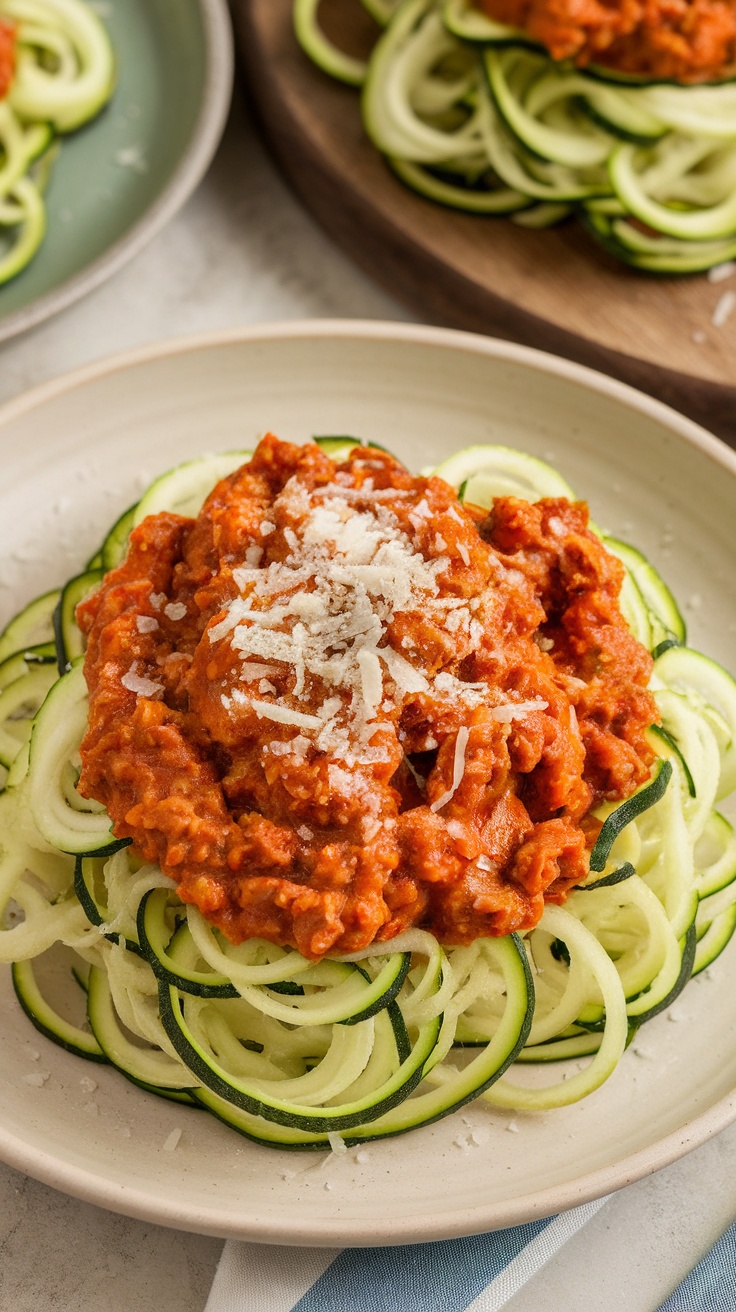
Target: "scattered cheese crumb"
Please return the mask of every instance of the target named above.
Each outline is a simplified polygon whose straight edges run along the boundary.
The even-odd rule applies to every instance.
[[[139,675],[135,672],[136,662],[131,668],[121,679],[122,685],[128,690],[140,696],[151,697],[159,693],[163,692],[163,685],[155,681]]]
[[[182,1137],[182,1131],[180,1128],[176,1128],[168,1136],[163,1145],[163,1151],[170,1152],[174,1152],[176,1149]]]
[[[83,1091],[88,1094],[91,1094],[96,1091],[98,1087],[97,1082],[86,1076],[81,1078],[80,1085]]]
[[[728,261],[710,268],[707,275],[709,282],[716,284],[731,277],[736,270],[736,264],[732,261]]]
[[[364,1165],[370,1160],[369,1153],[365,1149],[361,1149],[356,1153],[355,1160],[357,1164]]]
[[[344,1156],[347,1152],[347,1146],[344,1140],[340,1134],[336,1132],[329,1132],[327,1136],[332,1152],[338,1156]]]
[[[143,633],[153,632],[159,628],[159,624],[155,617],[139,614],[136,619],[136,625],[138,632]]]
[[[160,593],[151,593],[149,600],[152,608],[159,611],[166,600],[166,594],[162,592]]]
[[[264,537],[268,536],[275,531],[276,525],[270,521],[266,520],[261,522],[259,527],[261,534]]]
[[[114,157],[115,162],[119,167],[128,168],[140,175],[145,175],[149,169],[149,165],[145,155],[144,147],[139,144],[119,148]]]
[[[518,1133],[519,1129],[518,1125],[514,1119],[507,1124],[505,1128],[507,1132],[514,1133]]]
[[[34,1072],[22,1077],[22,1081],[29,1086],[40,1088],[45,1084],[50,1077],[50,1072]]]
[[[729,290],[724,292],[717,303],[713,313],[711,321],[714,327],[719,328],[724,326],[736,306],[736,292]]]
[[[178,621],[184,618],[187,612],[187,608],[185,604],[181,602],[167,604],[164,608],[164,613],[171,621]]]

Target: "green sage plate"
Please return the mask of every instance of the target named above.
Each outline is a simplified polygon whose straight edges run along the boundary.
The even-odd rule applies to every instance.
[[[118,270],[176,213],[199,182],[213,156],[224,125],[231,94],[233,70],[232,37],[226,0],[99,0],[93,5],[109,29],[117,58],[118,82],[111,102],[94,122],[63,140],[47,191],[48,231],[39,253],[23,273],[0,289],[0,342],[24,331],[71,304]]]

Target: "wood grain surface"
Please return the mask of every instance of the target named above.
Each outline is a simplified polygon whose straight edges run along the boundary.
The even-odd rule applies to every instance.
[[[522,342],[584,363],[636,385],[688,414],[736,445],[736,310],[719,329],[712,324],[715,309],[736,278],[713,284],[707,277],[659,278],[632,272],[607,257],[575,220],[543,233],[523,229],[507,220],[457,214],[416,196],[398,183],[363,133],[357,93],[330,80],[311,65],[294,40],[291,23],[292,0],[231,0],[248,86],[265,134],[292,186],[321,223],[366,271],[430,320]],[[325,25],[355,53],[367,48],[377,32],[357,0],[325,0],[321,11]]]

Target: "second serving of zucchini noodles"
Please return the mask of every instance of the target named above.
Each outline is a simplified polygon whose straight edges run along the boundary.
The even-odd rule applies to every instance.
[[[343,55],[319,26],[318,0],[294,0],[296,34],[308,56],[328,74],[361,89],[363,123],[368,136],[403,183],[431,201],[477,216],[506,215],[522,227],[545,228],[574,215],[609,253],[630,267],[657,274],[692,274],[733,259],[736,254],[736,84],[732,77],[713,83],[680,84],[650,76],[627,74],[591,63],[583,69],[555,59],[526,32],[492,20],[467,0],[361,0],[383,30],[367,62]]]

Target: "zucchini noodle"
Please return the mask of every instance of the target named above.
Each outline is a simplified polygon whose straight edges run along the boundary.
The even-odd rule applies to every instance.
[[[30,1020],[43,1034],[74,1054],[110,1065],[151,1093],[209,1111],[249,1138],[276,1147],[312,1149],[397,1135],[445,1116],[477,1097],[497,1109],[544,1112],[588,1096],[612,1075],[637,1029],[669,1006],[693,976],[713,962],[736,929],[736,834],[715,805],[736,784],[736,683],[719,665],[687,647],[685,625],[669,590],[640,552],[609,537],[603,540],[627,568],[621,607],[630,626],[655,656],[651,686],[663,721],[649,732],[656,757],[649,779],[626,801],[597,808],[601,829],[590,856],[590,873],[561,906],[549,903],[534,930],[445,949],[428,931],[415,928],[342,959],[309,960],[296,950],[253,938],[235,946],[177,895],[177,886],[157,865],[142,863],[127,840],[115,841],[107,814],[75,791],[88,697],[82,669],[83,641],[73,608],[124,555],[127,533],[151,508],[196,514],[211,486],[248,457],[243,452],[202,458],[162,476],[112,528],[96,556],[78,577],[29,604],[0,634],[0,751],[7,776],[0,807],[0,961],[12,964],[16,993]],[[481,446],[457,453],[435,471],[473,503],[490,507],[495,496],[574,496],[566,481],[545,463],[506,448]],[[79,985],[79,1016],[58,1013],[49,982],[70,968]],[[323,438],[327,454],[342,459],[354,440]]]
[[[492,21],[466,0],[361,0],[383,31],[364,65],[340,52],[318,27],[318,0],[294,0],[294,27],[304,51],[325,73],[361,89],[364,130],[398,177],[413,191],[441,205],[478,215],[507,214],[521,226],[543,229],[575,214],[606,251],[631,267],[652,273],[683,274],[702,271],[736,257],[736,81],[691,85],[668,84],[591,65],[585,69],[557,61],[523,31]]]
[[[91,7],[82,0],[0,0],[0,24],[13,35],[14,67],[10,84],[0,106],[0,285],[21,273],[38,252],[46,231],[46,211],[43,196],[59,146],[59,139],[95,117],[111,97],[115,81],[115,62],[107,31]]]

